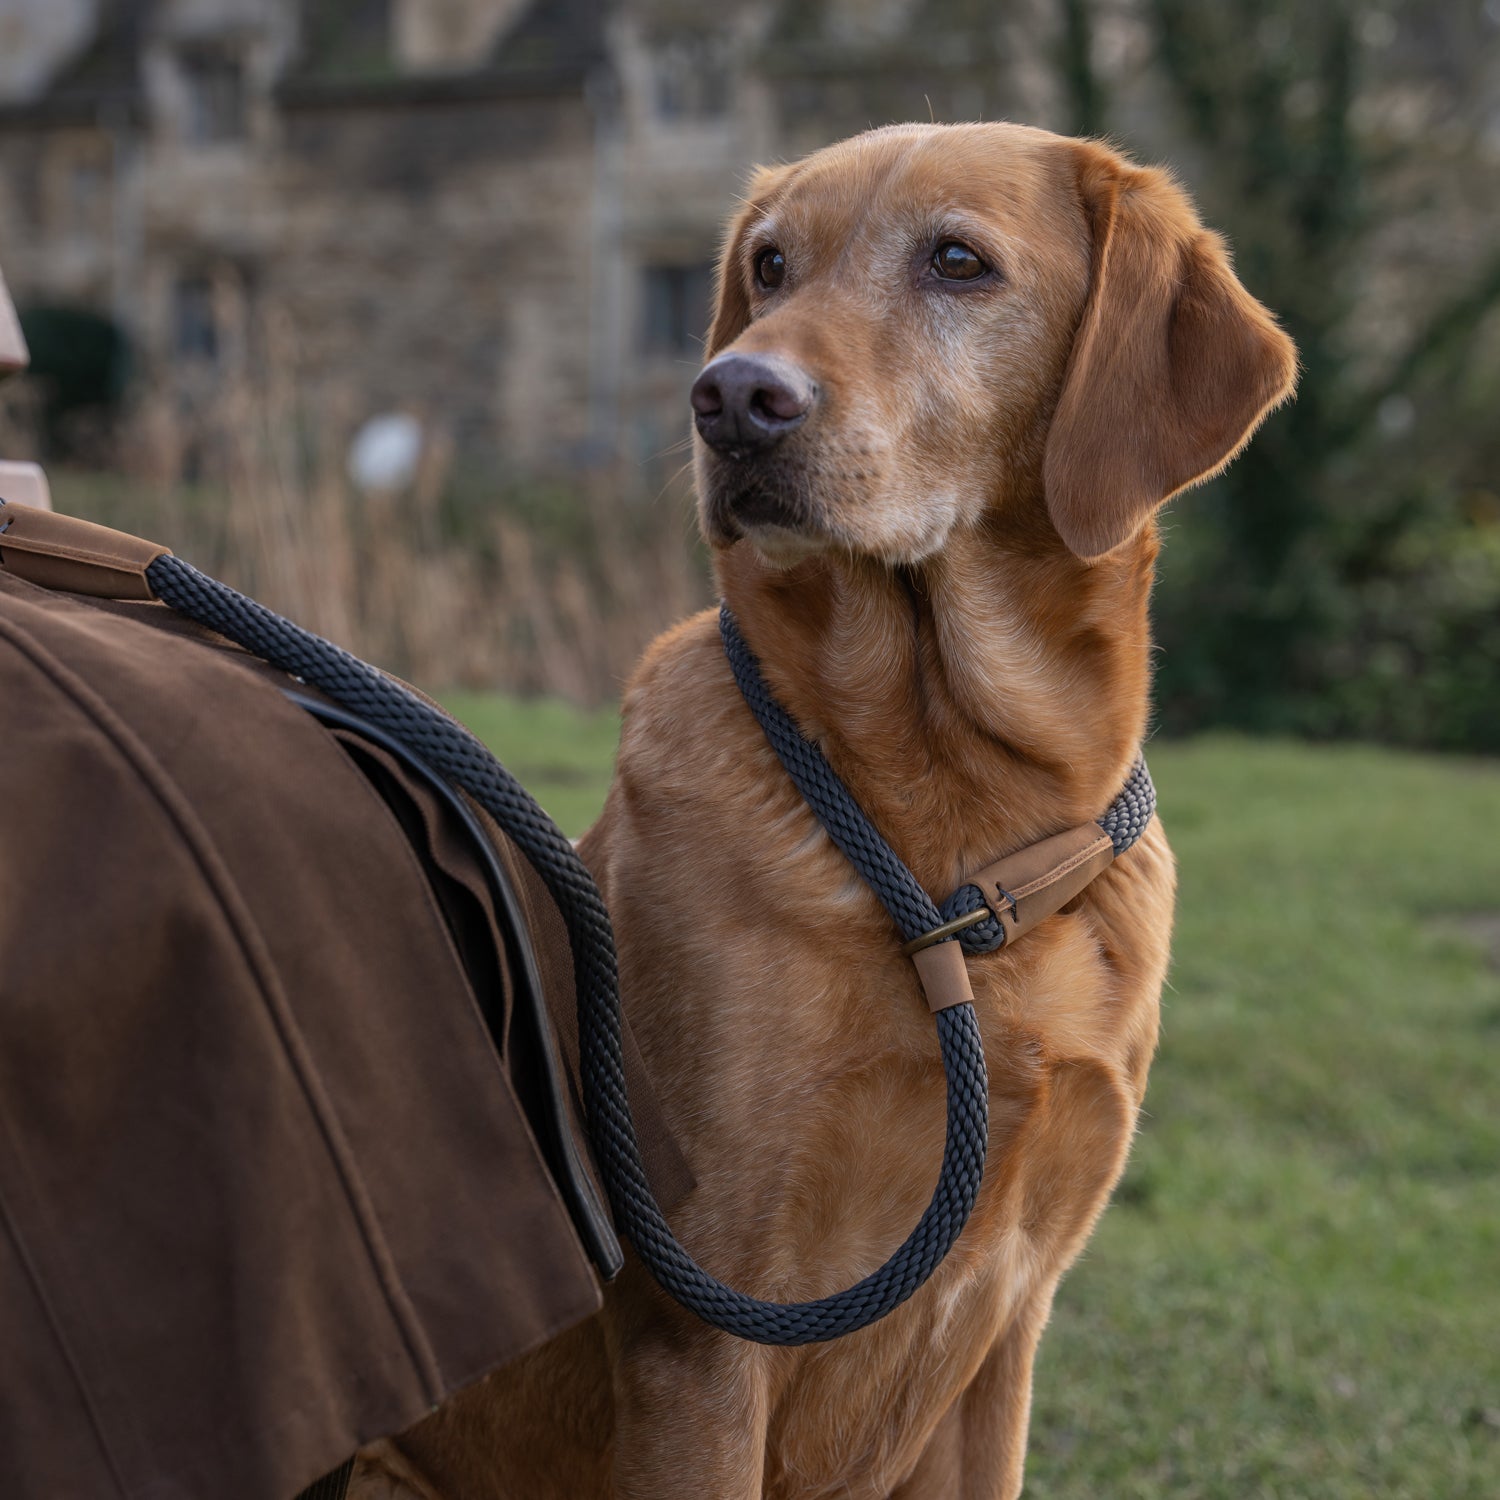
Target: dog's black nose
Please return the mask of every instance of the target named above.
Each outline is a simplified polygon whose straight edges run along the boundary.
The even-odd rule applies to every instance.
[[[697,379],[690,393],[697,429],[706,442],[719,452],[759,450],[775,443],[804,422],[817,399],[818,387],[807,373],[791,361],[777,356],[727,353],[709,362]]]

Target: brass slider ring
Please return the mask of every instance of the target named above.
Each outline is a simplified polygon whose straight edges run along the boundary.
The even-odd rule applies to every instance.
[[[995,915],[988,907],[982,906],[973,912],[953,919],[905,944],[902,951],[904,955],[910,956],[982,921]]]

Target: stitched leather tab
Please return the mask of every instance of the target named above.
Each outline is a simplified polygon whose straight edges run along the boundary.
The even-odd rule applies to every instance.
[[[936,1012],[958,1004],[973,1003],[973,994],[962,950],[958,942],[949,940],[937,943],[913,953],[912,959],[920,977],[930,1010]]]
[[[0,568],[41,587],[104,598],[150,600],[155,596],[145,576],[146,567],[170,550],[154,543],[80,519],[26,506],[0,502]]]
[[[985,868],[967,882],[978,886],[987,902],[1005,927],[1007,946],[1077,896],[1113,859],[1113,843],[1097,824],[1091,822],[1035,843]]]

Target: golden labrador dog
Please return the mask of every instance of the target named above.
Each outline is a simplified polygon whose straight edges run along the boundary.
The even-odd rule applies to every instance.
[[[883,128],[757,176],[725,239],[706,367],[694,388],[700,513],[721,588],[774,691],[928,891],[939,901],[984,864],[1104,812],[1139,752],[1149,713],[1148,608],[1161,502],[1222,468],[1294,382],[1295,352],[1173,181],[1096,143],[994,124]],[[1014,1497],[1021,1486],[1033,1358],[1060,1276],[1078,1253],[1123,1168],[1153,1052],[1174,902],[1174,864],[1158,822],[1145,837],[1021,943],[967,960],[990,1074],[990,1155],[984,1186],[966,1230],[928,1285],[880,1323],[828,1344],[768,1349],[713,1330],[676,1306],[633,1261],[610,1291],[604,1314],[365,1459],[360,1483],[461,1500]],[[581,844],[617,925],[625,1008],[698,1181],[673,1226],[703,1266],[738,1289],[783,1302],[842,1290],[881,1264],[924,1211],[943,1151],[944,1081],[931,1016],[891,919],[804,806],[739,695],[709,612],[658,639],[628,689],[617,775],[602,818]]]

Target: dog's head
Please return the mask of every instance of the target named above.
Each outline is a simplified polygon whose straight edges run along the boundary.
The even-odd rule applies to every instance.
[[[788,562],[830,548],[908,565],[937,553],[953,534],[1009,507],[1019,525],[1035,510],[1078,557],[1098,558],[1134,535],[1169,495],[1220,470],[1293,385],[1296,353],[1271,316],[1235,279],[1222,240],[1202,227],[1188,199],[1163,172],[1136,167],[1106,147],[1015,125],[886,127],[757,175],[725,238],[708,362],[693,388],[701,521],[715,546],[747,538],[771,561]]]

